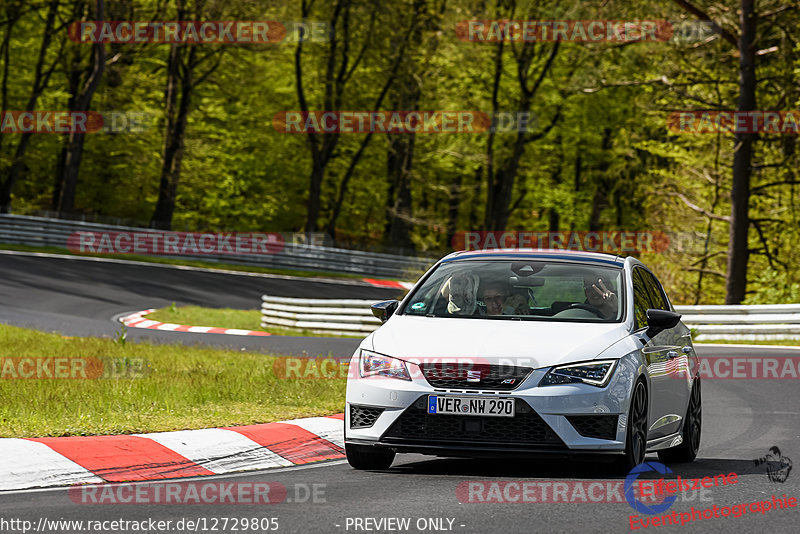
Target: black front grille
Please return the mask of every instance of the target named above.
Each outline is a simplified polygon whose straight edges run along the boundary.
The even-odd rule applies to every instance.
[[[368,428],[372,427],[380,415],[385,410],[382,408],[377,408],[350,404],[350,428]]]
[[[458,362],[456,363],[421,363],[420,367],[424,377],[431,386],[442,389],[498,390],[512,390],[518,387],[531,372],[533,368],[507,365],[477,364],[466,362]]]
[[[567,416],[567,418],[580,435],[586,437],[611,440],[616,439],[618,415],[586,415],[584,416]]]
[[[431,444],[489,444],[519,446],[548,446],[565,447],[564,443],[536,412],[526,403],[520,399],[516,399],[514,417],[496,417],[429,414],[419,401],[404,411],[382,438],[382,441],[413,442]]]

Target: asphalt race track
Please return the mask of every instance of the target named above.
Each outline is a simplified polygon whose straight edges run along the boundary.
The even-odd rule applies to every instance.
[[[85,258],[55,257],[0,251],[0,323],[57,332],[70,336],[115,336],[120,329],[120,323],[112,321],[113,317],[146,309],[168,306],[173,302],[179,305],[197,305],[221,308],[260,309],[262,294],[314,298],[390,299],[400,295],[400,290],[374,287],[356,280],[340,279],[321,280],[264,275],[221,273],[142,263],[95,261]],[[200,344],[265,352],[296,354],[350,356],[359,343],[356,339],[308,337],[251,337],[220,334],[203,334],[155,331],[130,328],[127,335],[130,340],[148,340],[160,343]]]
[[[459,489],[473,482],[489,488],[493,483],[621,482],[625,479],[598,462],[555,459],[544,461],[433,458],[419,455],[399,455],[390,470],[360,473],[341,460],[290,468],[190,480],[195,485],[271,483],[286,487],[287,499],[275,504],[194,504],[176,503],[83,504],[73,489],[60,488],[0,493],[0,533],[22,532],[19,521],[31,521],[32,529],[51,520],[114,521],[172,521],[168,527],[149,532],[468,532],[472,533],[631,532],[630,516],[637,514],[627,502],[470,502]],[[108,318],[117,313],[177,303],[251,308],[262,292],[300,296],[375,298],[390,297],[397,293],[358,285],[329,284],[315,281],[255,278],[114,264],[100,264],[70,260],[0,255],[1,322],[80,335],[112,335],[117,327]],[[784,483],[769,481],[765,466],[754,463],[776,445],[788,459],[800,459],[800,391],[797,380],[706,380],[703,384],[703,435],[699,457],[693,464],[672,465],[673,477],[692,478],[737,473],[737,484],[680,494],[669,510],[648,518],[700,509],[738,505],[784,496],[800,500],[800,474],[795,467]],[[740,517],[719,517],[692,521],[683,526],[651,526],[641,532],[798,532],[799,507],[763,512],[749,510]],[[698,346],[699,356],[800,356],[797,348],[707,347]],[[232,341],[310,347],[314,343],[332,344],[338,340],[274,337]],[[276,517],[277,529],[231,527],[233,519],[254,519],[262,527]],[[388,518],[409,519],[408,528],[400,528]],[[77,527],[57,529],[51,525],[45,532],[78,532]],[[194,528],[177,522],[205,520]],[[165,481],[145,483],[152,487],[175,483]],[[134,532],[108,526],[108,532]],[[519,492],[510,492],[508,497],[521,499]],[[655,472],[642,478],[656,478]]]
[[[497,481],[516,482],[623,481],[602,464],[555,459],[545,462],[521,462],[517,460],[441,459],[416,455],[400,455],[389,470],[381,472],[357,472],[341,461],[240,475],[193,479],[193,484],[280,483],[286,488],[289,501],[273,504],[82,504],[80,498],[73,500],[68,489],[33,490],[0,494],[0,517],[32,521],[35,526],[40,519],[94,520],[171,520],[206,518],[206,527],[225,518],[278,518],[278,532],[366,532],[355,528],[357,518],[410,518],[410,527],[405,530],[375,530],[387,532],[472,532],[476,533],[599,532],[630,532],[629,517],[635,513],[627,503],[582,502],[566,503],[460,503],[456,489],[463,483]],[[800,423],[798,386],[795,380],[707,380],[704,384],[704,426],[700,454],[693,464],[671,466],[675,474],[687,479],[737,472],[737,484],[707,490],[684,492],[667,512],[690,512],[692,507],[704,509],[768,500],[774,496],[800,497],[800,473],[792,472],[784,483],[770,482],[763,465],[757,467],[753,460],[766,454],[770,446],[778,445],[785,457],[800,458]],[[798,508],[707,519],[681,526],[650,526],[646,532],[797,532]],[[416,522],[429,518],[446,518],[442,524],[450,529],[417,529]],[[755,353],[750,349],[736,349],[738,355]],[[307,497],[316,488],[317,500]],[[796,351],[783,350],[784,355],[796,355]],[[168,481],[147,484],[164,486]]]

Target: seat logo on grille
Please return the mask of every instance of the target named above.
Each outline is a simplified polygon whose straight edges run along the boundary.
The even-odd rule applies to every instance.
[[[481,371],[466,370],[466,374],[467,376],[466,381],[469,382],[480,382],[481,378]]]
[[[509,379],[505,379],[500,383],[503,385],[507,385],[505,384],[512,385],[515,383],[516,379],[512,378],[507,378]]]

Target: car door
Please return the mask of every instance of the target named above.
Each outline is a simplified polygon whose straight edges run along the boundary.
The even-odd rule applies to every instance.
[[[651,376],[654,386],[654,393],[659,404],[659,417],[651,422],[650,432],[653,438],[677,432],[680,428],[688,400],[688,395],[684,373],[686,366],[686,355],[682,349],[689,343],[688,330],[681,322],[675,327],[661,331],[649,341],[649,347],[652,352],[651,360],[652,370]],[[650,300],[651,308],[672,311],[661,285],[651,272],[640,268],[640,274]]]
[[[652,308],[651,299],[642,275],[643,269],[635,267],[632,273],[632,283],[634,302],[634,332],[643,345],[640,352],[650,378],[650,396],[648,420],[650,424],[648,435],[649,440],[664,434],[658,432],[654,432],[650,430],[654,422],[663,420],[663,418],[669,414],[663,399],[666,387],[665,381],[666,377],[659,371],[666,359],[666,351],[651,340],[645,333],[647,326],[646,310]]]

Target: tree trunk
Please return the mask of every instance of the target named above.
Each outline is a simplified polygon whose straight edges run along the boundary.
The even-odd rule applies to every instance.
[[[73,211],[83,147],[85,133],[81,132],[71,131],[67,139],[58,168],[63,172],[57,178],[56,195],[54,199],[54,207],[59,215]],[[96,42],[93,46],[93,61],[91,71],[85,83],[78,93],[70,101],[69,111],[88,111],[93,97],[100,83],[105,67],[105,44]],[[104,20],[104,0],[96,0],[96,20]]]
[[[446,241],[446,246],[450,247],[456,234],[457,230],[459,211],[462,195],[462,181],[463,177],[461,173],[457,173],[453,181],[450,186],[450,193],[448,201],[448,217]]]
[[[43,37],[40,47],[34,75],[33,85],[24,111],[33,111],[53,72],[61,57],[61,53],[54,60],[49,69],[44,70],[44,65],[53,34],[53,28],[59,4],[57,0],[51,0],[48,9]],[[0,183],[0,213],[11,213],[11,194],[25,167],[24,156],[31,140],[32,132],[21,133],[6,179]],[[2,47],[5,60],[2,85],[2,110],[7,110],[7,89],[9,53],[11,31],[19,12],[7,9],[9,20],[7,24],[8,28]]]
[[[560,106],[549,125],[535,135],[519,130],[512,146],[511,154],[499,163],[496,154],[494,133],[490,132],[487,144],[487,198],[484,222],[484,229],[501,231],[506,229],[512,209],[511,203],[515,182],[521,159],[525,152],[526,144],[540,139],[549,132],[562,116]],[[518,103],[518,109],[524,112],[530,112],[533,102],[544,78],[552,66],[559,49],[558,41],[551,48],[547,58],[537,71],[533,67],[537,58],[536,47],[541,45],[534,43],[526,43],[514,53],[517,80],[521,93]],[[500,83],[504,70],[502,61],[504,40],[498,43],[494,61],[494,71],[492,97],[492,109],[495,114],[499,109],[499,93]],[[535,74],[533,83],[529,85],[529,79]],[[512,2],[511,15],[515,12]]]
[[[185,135],[191,98],[195,83],[193,77],[196,55],[196,47],[192,44],[188,44],[189,50],[186,65],[181,68],[181,57],[179,45],[173,44],[169,55],[166,98],[166,114],[167,120],[157,203],[150,224],[152,228],[171,230],[181,169],[185,140]]]
[[[601,223],[600,219],[603,210],[608,206],[609,180],[607,173],[610,165],[607,159],[597,166],[598,176],[590,213],[588,230],[592,232],[601,231]],[[603,155],[606,155],[610,150],[612,146],[612,140],[611,135],[613,131],[609,128],[604,128],[601,146]]]
[[[410,178],[412,166],[415,138],[414,134],[402,134],[398,135],[390,135],[387,159],[387,176],[392,186],[394,194],[387,199],[387,222],[385,234],[385,242],[387,246],[398,247],[404,249],[414,249],[410,234],[412,226],[409,220],[412,214],[412,201],[410,185]]]
[[[750,133],[736,133],[735,138],[735,150],[733,166],[733,182],[731,192],[731,215],[728,254],[728,273],[726,287],[726,304],[739,304],[745,299],[749,253],[749,244],[748,240],[751,163],[755,135]],[[739,86],[740,90],[737,106],[737,112],[753,111],[756,106],[756,74],[755,70],[756,50],[755,44],[757,24],[757,18],[754,6],[755,0],[741,0],[739,51],[740,55],[739,68]]]

